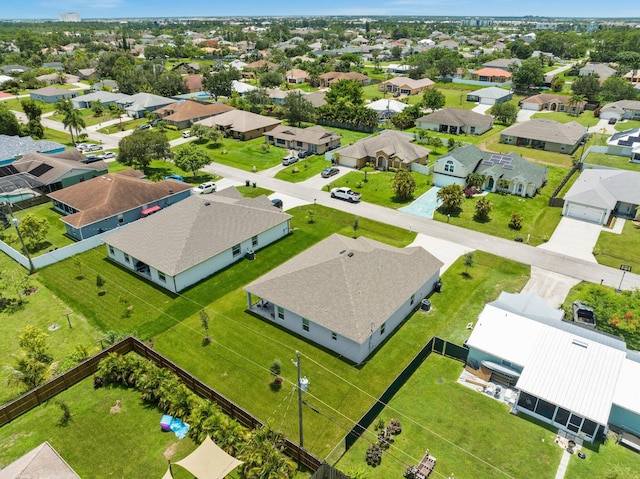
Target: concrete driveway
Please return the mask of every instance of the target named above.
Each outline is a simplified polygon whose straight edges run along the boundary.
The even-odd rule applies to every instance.
[[[563,217],[554,232],[549,241],[539,246],[539,248],[555,252],[570,257],[579,258],[592,263],[597,263],[592,253],[600,234],[603,226],[571,218]]]
[[[482,114],[486,114],[486,112],[494,105],[479,104],[473,108],[472,111]]]
[[[570,290],[581,281],[580,280],[532,266],[530,279],[522,290],[523,293],[528,292],[532,292],[537,294],[543,298],[547,303],[556,308],[560,307],[566,298]]]
[[[300,183],[313,189],[322,190],[324,186],[331,183],[335,181],[339,178],[343,176],[352,171],[356,171],[356,170],[342,166],[338,166],[339,173],[329,178],[324,178],[319,174],[315,175]],[[330,166],[330,162],[327,162],[327,166]]]
[[[277,192],[270,195],[268,199],[274,199],[276,198],[282,200],[283,204],[282,210],[285,211],[296,207],[305,205],[310,204],[310,202],[282,193]]]
[[[459,257],[468,252],[473,251],[473,249],[448,241],[437,238],[424,234],[419,233],[414,241],[408,246],[421,246],[426,250],[444,263],[441,269],[441,274],[445,272]]]
[[[518,109],[516,121],[518,123],[529,121],[534,114],[539,113],[538,111],[520,109],[519,111]]]

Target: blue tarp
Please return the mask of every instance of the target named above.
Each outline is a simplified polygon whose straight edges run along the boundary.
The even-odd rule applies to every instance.
[[[180,439],[184,438],[187,434],[190,426],[182,421],[181,419],[177,418],[167,415],[163,415],[160,423],[163,431],[171,430]]]

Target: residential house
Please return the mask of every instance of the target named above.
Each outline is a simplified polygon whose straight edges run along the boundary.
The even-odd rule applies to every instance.
[[[429,114],[421,117],[416,120],[416,127],[422,129],[454,134],[471,134],[480,135],[490,130],[493,126],[493,118],[492,116],[479,113],[469,110],[450,107]]]
[[[188,100],[181,100],[163,107],[154,111],[166,124],[174,126],[179,130],[188,128],[195,122],[226,112],[234,110],[234,108],[225,104],[219,103],[204,104],[199,102]]]
[[[618,132],[611,136],[607,141],[607,154],[626,157],[629,157],[632,163],[640,163],[640,128],[634,128]]]
[[[12,163],[1,168],[0,175],[3,180],[20,184],[24,181],[31,186],[36,186],[42,193],[47,193],[68,187],[106,173],[109,167],[103,160],[87,164],[82,162],[85,158],[81,153],[74,149],[53,154],[45,154],[37,152],[29,152]]]
[[[533,197],[546,182],[547,169],[527,161],[516,153],[498,154],[481,150],[474,145],[470,144],[456,149],[436,160],[434,164],[433,177],[434,185],[440,187],[457,184],[465,188],[470,174],[474,173],[484,176],[485,180],[481,188],[488,191],[505,193],[525,197]]]
[[[512,97],[512,93],[508,90],[497,87],[487,87],[471,92],[467,94],[467,101],[478,102],[479,104],[494,105],[503,102],[509,101]]]
[[[72,90],[49,86],[31,91],[29,95],[32,100],[41,101],[47,103],[55,103],[62,100],[72,99],[78,96],[80,92]]]
[[[307,94],[304,98],[310,102],[315,108],[319,108],[319,107],[327,104],[326,99],[326,91],[316,91]]]
[[[604,82],[608,78],[617,74],[615,69],[604,63],[588,62],[579,71],[579,76],[598,76],[600,83]]]
[[[66,147],[59,143],[47,140],[35,140],[29,136],[23,136],[25,137],[6,135],[0,134],[0,166],[12,163],[12,162],[30,152],[36,152],[46,154],[51,154],[64,152]]]
[[[328,151],[340,147],[341,136],[318,125],[305,128],[300,128],[289,126],[279,125],[264,134],[267,143],[280,147],[298,150],[306,150],[316,154],[323,154]]]
[[[334,234],[246,286],[247,302],[250,311],[264,317],[279,327],[290,331],[357,364],[361,363],[375,351],[420,304],[421,300],[431,293],[439,279],[443,263],[421,247],[396,248],[364,237],[355,239]]]
[[[636,85],[640,82],[640,70],[632,70],[623,75],[623,78],[627,80],[633,84]]]
[[[8,81],[13,80],[13,77],[6,75],[0,75],[0,85]]]
[[[522,62],[519,58],[499,58],[483,63],[484,68],[497,69],[506,70],[504,71],[512,72],[514,68],[521,66]]]
[[[201,71],[201,65],[197,62],[180,62],[173,67],[171,71],[177,71],[183,75],[192,74],[199,74]]]
[[[185,87],[185,90],[190,93],[194,92],[198,92],[202,91],[203,87],[203,79],[202,75],[192,74],[194,75],[188,75],[182,79]]]
[[[13,75],[31,71],[32,69],[29,67],[21,65],[15,64],[12,64],[8,65],[0,66],[0,69],[3,73],[8,74],[13,74]]]
[[[67,235],[79,241],[128,224],[180,201],[191,195],[191,185],[175,180],[169,180],[154,182],[142,178],[143,173],[133,170],[126,170],[118,173],[108,173],[54,192],[48,195],[52,201],[54,209],[65,215],[61,219],[65,224]]]
[[[64,70],[64,66],[63,66],[62,62],[45,62],[41,65],[43,69],[52,69],[57,71],[60,72]]]
[[[320,87],[329,87],[333,84],[341,80],[354,80],[360,83],[361,85],[366,86],[370,83],[370,78],[366,75],[356,72],[337,72],[333,71],[335,72],[330,72],[319,75]]]
[[[310,76],[306,71],[299,69],[291,69],[285,73],[285,81],[290,84],[302,84],[308,81]]]
[[[341,148],[332,153],[329,159],[333,159],[336,164],[354,168],[361,168],[369,164],[373,165],[376,169],[401,168],[410,171],[412,163],[424,165],[427,163],[430,150],[421,146],[413,144],[414,136],[391,130],[384,130],[378,134],[360,140],[353,144]]]
[[[59,84],[70,84],[79,82],[79,77],[74,75],[68,74],[59,73],[52,73],[38,76],[36,79],[48,85]]]
[[[93,80],[97,79],[99,75],[95,68],[87,68],[85,69],[79,69],[78,72],[78,76],[80,80]]]
[[[232,83],[232,88],[233,92],[237,93],[241,96],[243,96],[250,91],[256,90],[258,88],[256,87],[243,81],[233,80]]]
[[[616,216],[631,218],[636,217],[638,213],[637,209],[640,204],[640,193],[638,186],[640,179],[640,172],[627,170],[607,169],[584,169],[576,181],[565,195],[562,215],[599,224],[608,224],[611,217]]]
[[[246,64],[242,70],[242,77],[245,79],[252,79],[257,77],[259,73],[263,73],[269,71],[277,69],[278,65],[274,63],[270,62],[266,60],[258,60],[253,62]]]
[[[543,111],[543,110],[565,112],[578,115],[582,113],[587,103],[585,100],[571,105],[570,97],[554,93],[543,93],[523,99],[520,103],[521,108],[524,110]]]
[[[542,119],[534,119],[526,122],[511,125],[500,133],[500,142],[516,146],[529,146],[533,148],[560,153],[573,154],[580,145],[583,140],[586,140],[587,132],[585,127],[576,122],[564,123],[560,123],[552,120]]]
[[[416,80],[406,77],[395,77],[378,84],[378,90],[384,92],[402,95],[414,95],[422,93],[427,89],[433,88],[435,83],[431,80],[427,78]]]
[[[511,73],[501,68],[481,68],[471,73],[471,79],[475,81],[496,84],[506,83],[511,81],[512,75]]]
[[[143,92],[129,96],[124,99],[116,101],[116,103],[124,108],[127,115],[133,118],[143,118],[146,112],[151,112],[168,105],[174,102],[176,100],[149,93]]]
[[[273,206],[267,197],[245,198],[233,187],[208,195],[193,195],[144,219],[120,229],[104,238],[107,248],[109,259],[174,293],[179,292],[245,257],[251,257],[256,251],[289,234],[290,228],[290,215]]]
[[[453,51],[457,51],[459,48],[459,43],[453,40],[445,40],[437,43],[434,47],[435,48],[442,48]]]
[[[285,98],[290,94],[295,92],[290,91],[292,90],[286,91],[279,88],[266,88],[265,91],[269,97],[272,102],[279,105],[284,105]],[[302,93],[298,89],[295,93]]]
[[[503,292],[497,299],[484,307],[466,344],[469,349],[467,367],[486,374],[491,380],[514,389],[516,393],[513,408],[518,414],[523,414],[591,443],[597,438],[605,437],[610,427],[640,436],[640,402],[635,378],[640,377],[640,354],[627,348],[623,339],[561,319],[561,313],[553,309],[534,293],[514,294]],[[568,361],[580,367],[558,367]]]
[[[617,120],[627,119],[640,120],[640,101],[634,100],[621,100],[604,105],[601,109],[600,114],[600,119],[610,119],[614,118]]]
[[[380,99],[365,105],[365,107],[373,110],[377,113],[380,120],[382,121],[387,120],[391,118],[402,111],[410,105],[393,99]]]
[[[95,101],[99,101],[103,107],[107,107],[112,104],[126,102],[130,97],[129,95],[100,90],[75,97],[71,100],[74,108],[81,109],[90,108],[92,103]]]
[[[20,457],[0,470],[0,479],[9,479],[53,477],[57,479],[80,479],[80,477],[71,467],[49,443],[45,441]]]
[[[230,137],[244,141],[260,137],[265,133],[271,130],[282,122],[276,119],[241,110],[233,110],[222,113],[197,122],[196,123],[203,124],[209,126],[217,126],[225,132]]]
[[[107,90],[113,92],[119,92],[119,86],[117,82],[113,80],[109,79],[105,79],[91,84],[90,90],[93,91]]]

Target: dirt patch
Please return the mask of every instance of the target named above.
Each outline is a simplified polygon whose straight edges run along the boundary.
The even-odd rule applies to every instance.
[[[165,459],[170,460],[174,455],[176,451],[178,446],[178,442],[175,442],[169,446],[164,452],[163,455]]]
[[[110,408],[110,413],[115,414],[119,413],[121,409],[121,400],[117,399],[115,405]]]

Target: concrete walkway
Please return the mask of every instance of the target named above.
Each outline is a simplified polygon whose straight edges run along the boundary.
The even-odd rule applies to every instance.
[[[558,308],[562,305],[571,289],[580,282],[580,280],[558,273],[542,269],[535,266],[531,266],[531,274],[529,280],[522,290],[523,293],[528,292],[532,292],[537,294],[544,299],[547,303],[553,307]]]
[[[567,469],[571,455],[566,449],[563,452],[561,460],[555,476],[555,479],[563,479],[566,473]]]

